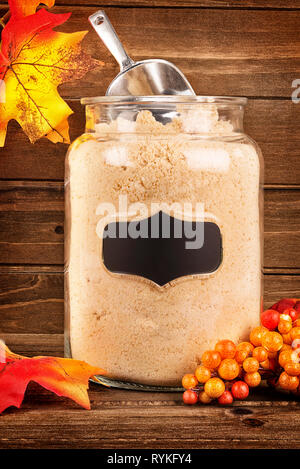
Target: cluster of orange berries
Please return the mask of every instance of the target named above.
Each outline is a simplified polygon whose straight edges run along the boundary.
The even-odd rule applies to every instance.
[[[264,311],[261,315],[261,326],[256,327],[250,332],[249,342],[241,342],[237,346],[230,340],[222,340],[217,343],[214,350],[207,351],[202,355],[201,362],[193,374],[183,375],[182,384],[185,389],[182,400],[187,404],[194,404],[198,402],[208,404],[216,399],[223,405],[230,405],[234,399],[246,399],[249,394],[249,388],[257,387],[264,378],[271,385],[300,394],[300,300],[286,298],[273,305],[271,309]]]

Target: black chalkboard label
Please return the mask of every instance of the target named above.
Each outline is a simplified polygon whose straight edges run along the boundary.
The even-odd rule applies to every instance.
[[[208,274],[217,270],[222,261],[222,239],[219,227],[213,222],[207,221],[201,222],[181,220],[170,216],[162,211],[150,217],[139,221],[123,222],[114,222],[106,225],[103,235],[103,261],[108,271],[114,273],[135,275],[148,279],[161,286],[181,277],[199,274]]]

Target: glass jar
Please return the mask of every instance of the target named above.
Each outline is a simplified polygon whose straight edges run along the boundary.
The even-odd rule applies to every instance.
[[[211,349],[219,339],[230,339],[236,342],[247,338],[252,327],[258,324],[262,298],[262,247],[263,243],[262,182],[262,158],[258,147],[243,131],[243,115],[246,98],[210,97],[153,96],[149,97],[99,97],[82,99],[86,107],[86,132],[71,145],[66,160],[66,274],[66,355],[106,369],[109,383],[114,386],[149,389],[173,389],[180,385],[183,374],[194,371],[204,350]]]

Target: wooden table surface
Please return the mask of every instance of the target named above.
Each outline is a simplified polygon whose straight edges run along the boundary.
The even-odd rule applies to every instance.
[[[201,405],[187,406],[182,403],[182,393],[140,392],[108,388],[91,383],[89,394],[92,407],[90,411],[83,410],[71,401],[57,396],[32,383],[29,387],[21,409],[9,408],[0,417],[0,449],[73,449],[209,449],[239,449],[278,448],[291,449],[300,448],[300,398],[296,399],[293,395],[280,393],[268,388],[252,390],[248,400],[239,402],[235,401],[231,407],[222,407],[218,405]],[[63,336],[54,334],[27,335],[21,334],[17,336],[3,335],[8,345],[14,344],[14,351],[32,356],[42,351],[48,355],[54,354],[63,356]]]
[[[82,410],[69,401],[52,395],[35,385],[31,385],[21,410],[8,410],[0,417],[0,449],[125,449],[233,449],[278,448],[291,449],[300,448],[300,402],[278,396],[274,396],[274,392],[256,391],[254,396],[249,398],[247,402],[236,403],[230,407],[196,405],[189,407],[184,405],[180,393],[152,393],[108,389],[95,385],[91,385],[90,395],[92,407],[90,411]]]
[[[243,95],[249,98],[245,116],[245,131],[259,143],[265,157],[265,307],[284,296],[300,297],[300,106],[291,102],[292,82],[300,77],[300,0],[109,0],[98,6],[105,8],[128,50],[135,59],[158,57],[175,62],[186,74],[198,94],[227,95]],[[300,447],[300,413],[299,402],[263,390],[257,391],[247,402],[237,403],[231,408],[194,406],[190,408],[183,405],[179,394],[143,393],[91,388],[92,411],[86,412],[70,402],[52,395],[32,385],[21,410],[9,409],[0,418],[0,448],[243,448]],[[63,354],[63,323],[64,157],[67,145],[52,144],[44,138],[32,146],[15,122],[9,124],[6,145],[0,151],[0,336],[17,352],[28,354]],[[62,85],[59,90],[75,112],[70,119],[72,139],[84,131],[84,111],[78,102],[81,96],[102,95],[119,68],[91,30],[84,40],[84,47],[89,53],[105,62],[105,69],[92,71],[79,81]],[[70,20],[60,28],[67,32],[90,28],[84,19],[98,8],[91,0],[57,0],[53,12],[73,11]],[[0,0],[0,17],[7,9],[7,2]]]

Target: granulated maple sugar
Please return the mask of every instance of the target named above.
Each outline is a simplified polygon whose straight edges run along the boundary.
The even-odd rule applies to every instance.
[[[70,233],[67,243],[67,302],[69,310],[70,348],[73,358],[83,360],[106,369],[111,378],[153,385],[179,385],[185,372],[194,370],[204,350],[211,348],[220,339],[244,340],[258,321],[261,299],[259,209],[259,158],[254,146],[234,136],[230,123],[219,120],[216,106],[205,104],[194,113],[182,110],[181,114],[166,125],[156,121],[151,112],[141,111],[134,122],[119,118],[109,124],[98,124],[92,138],[81,138],[73,144],[69,153],[67,166],[69,199],[67,203]],[[140,202],[151,212],[151,203],[203,203],[207,219],[213,219],[221,231],[223,247],[223,259],[219,268],[210,275],[196,275],[180,278],[161,287],[139,276],[112,273],[103,265],[101,231],[96,232],[101,215],[98,208],[100,203],[110,203],[118,207],[120,195],[127,196],[128,205]],[[206,139],[198,137],[195,132],[210,134],[214,138]]]

